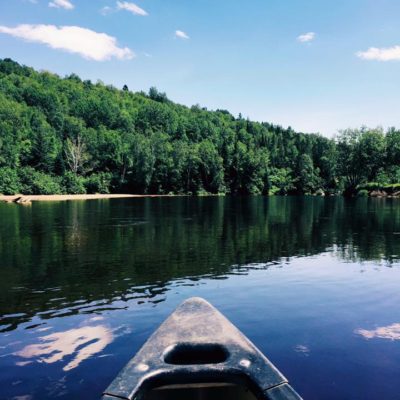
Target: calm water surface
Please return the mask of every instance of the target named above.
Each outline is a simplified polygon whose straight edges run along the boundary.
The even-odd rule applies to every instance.
[[[161,322],[181,301],[190,296],[201,296],[212,302],[246,334],[277,366],[306,399],[399,399],[400,365],[400,201],[394,199],[288,198],[185,198],[106,200],[79,202],[35,203],[31,206],[0,204],[0,398],[18,400],[43,399],[98,399],[103,390]]]

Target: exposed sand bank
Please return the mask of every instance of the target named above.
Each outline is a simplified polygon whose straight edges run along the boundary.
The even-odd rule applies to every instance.
[[[59,201],[82,200],[111,199],[120,198],[131,198],[154,197],[171,197],[171,195],[144,195],[122,194],[89,194],[67,195],[20,195],[0,195],[0,202],[12,202],[24,204],[29,203],[35,201]]]

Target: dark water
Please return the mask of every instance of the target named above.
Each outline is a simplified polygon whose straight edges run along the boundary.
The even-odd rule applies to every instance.
[[[81,202],[35,203],[31,206],[0,205],[0,398],[20,400],[39,399],[98,399],[102,391],[160,323],[184,299],[193,295],[207,298],[239,327],[278,367],[306,399],[400,399],[400,201],[394,199],[276,198],[189,198],[106,200]]]

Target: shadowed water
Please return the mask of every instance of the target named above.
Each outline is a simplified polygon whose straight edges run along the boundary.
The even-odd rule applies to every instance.
[[[157,326],[184,298],[200,295],[210,301],[238,326],[276,365],[306,399],[398,399],[400,374],[400,201],[393,199],[367,199],[347,200],[340,198],[251,197],[247,198],[168,198],[103,200],[80,202],[33,203],[30,207],[0,203],[0,399],[96,399]]]

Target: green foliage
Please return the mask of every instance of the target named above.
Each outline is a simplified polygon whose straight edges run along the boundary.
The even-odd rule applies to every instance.
[[[37,171],[30,167],[23,167],[19,172],[19,176],[21,184],[21,190],[23,194],[41,195],[56,194],[61,194],[62,192],[59,178],[48,175],[39,171]]]
[[[358,184],[375,181],[381,186],[400,182],[400,132],[391,127],[386,133],[379,129],[346,130],[333,140],[314,134],[304,134],[267,123],[259,123],[233,116],[226,110],[209,111],[197,105],[190,108],[173,103],[165,94],[152,87],[148,94],[130,92],[126,85],[122,91],[99,82],[83,81],[75,74],[62,78],[48,72],[37,72],[8,59],[0,60],[0,168],[11,168],[16,184],[4,183],[4,191],[13,192],[20,188],[15,171],[24,171],[19,174],[24,180],[24,190],[37,193],[60,192],[71,193],[125,191],[136,193],[168,193],[295,194],[336,193],[341,189],[354,194]]]
[[[400,164],[396,165],[392,165],[388,164],[390,165],[386,168],[385,174],[386,173],[391,183],[396,183],[400,182]]]
[[[356,187],[356,188],[358,191],[363,190],[371,191],[376,190],[380,190],[382,187],[382,185],[377,182],[366,182],[368,183],[361,184]]]
[[[378,172],[375,177],[377,183],[381,185],[386,185],[390,184],[391,180],[391,178],[389,172],[390,171],[386,171],[381,168]]]
[[[369,193],[368,190],[362,189],[363,190],[359,190],[357,193],[357,197],[368,197]]]
[[[16,171],[8,167],[0,168],[0,194],[7,195],[11,195],[19,193],[21,190],[21,186],[20,181],[18,175]]]
[[[343,131],[337,139],[338,152],[339,156],[338,160],[339,174],[345,182],[345,187],[348,192],[353,192],[359,184],[377,179],[379,173],[383,177],[384,170],[387,169],[390,163],[387,157],[387,138],[382,129],[368,130],[366,127],[359,130],[349,130]]]
[[[85,183],[85,179],[82,177],[77,175],[72,172],[66,172],[63,177],[62,180],[62,187],[64,192],[70,194],[85,194],[86,192]]]
[[[315,192],[319,188],[320,184],[319,171],[314,166],[312,158],[308,154],[304,154],[299,157],[298,173],[298,177],[299,177],[297,182],[298,190],[306,194],[311,194]]]
[[[151,87],[149,90],[149,98],[155,101],[162,102],[162,103],[167,102],[169,101],[167,97],[166,93],[159,92],[156,87]]]
[[[295,180],[293,176],[292,172],[290,168],[276,168],[271,170],[271,174],[269,178],[270,185],[269,194],[289,194],[295,190]]]
[[[387,145],[387,160],[390,165],[399,166],[400,166],[400,131],[396,131],[395,128],[391,128],[387,133],[386,137]]]
[[[85,178],[84,183],[85,188],[87,193],[91,194],[95,194],[97,193],[102,194],[106,194],[110,193],[110,190],[112,178],[112,173],[96,173],[98,174],[93,174]]]

